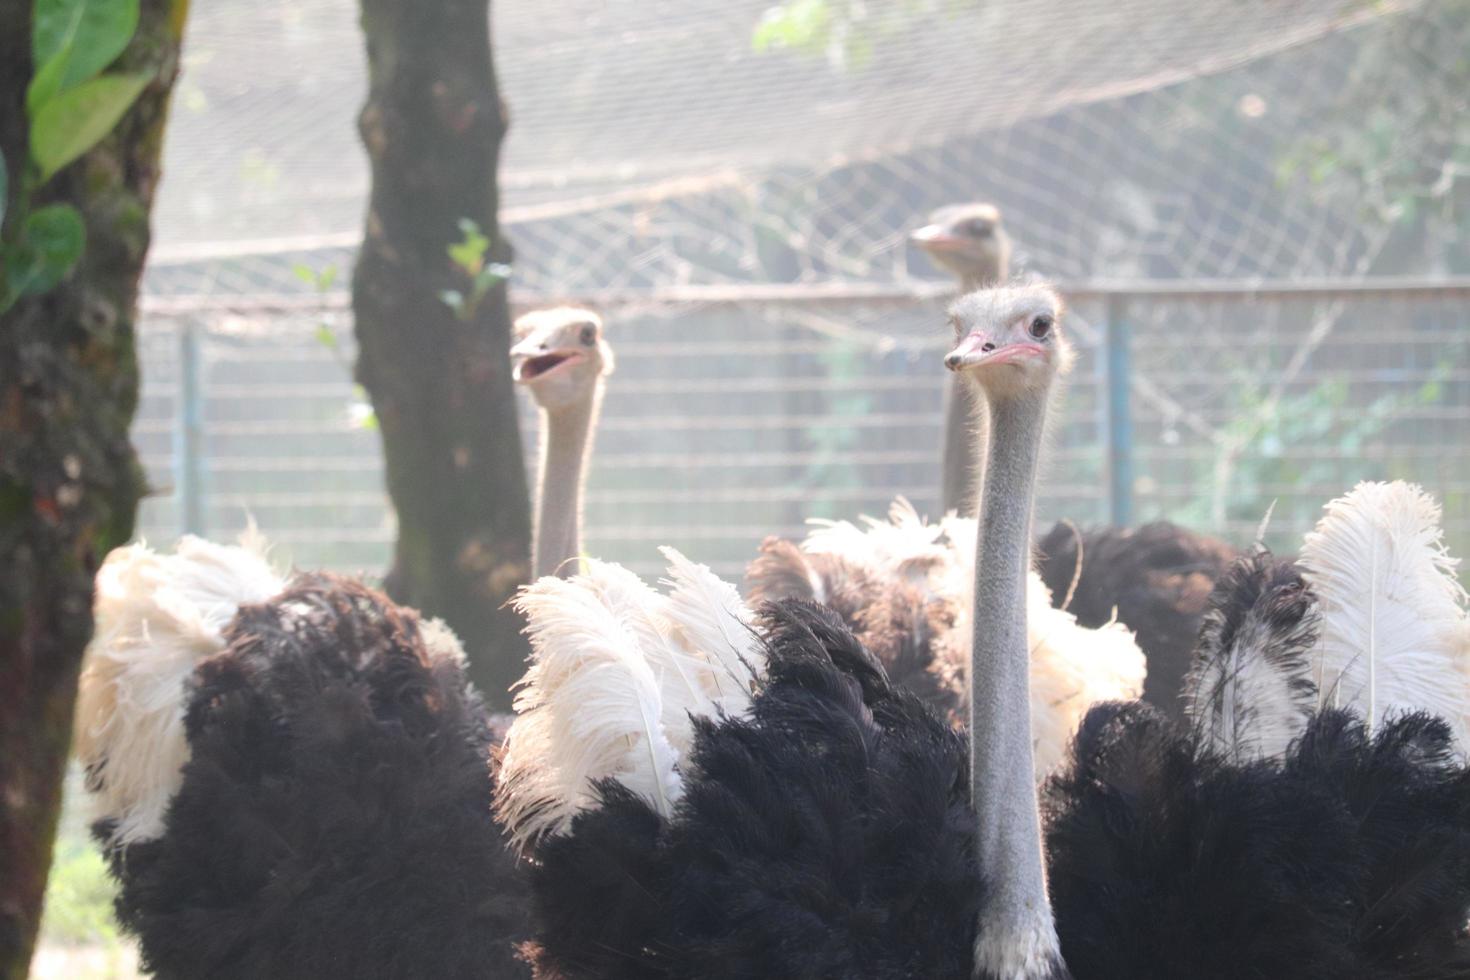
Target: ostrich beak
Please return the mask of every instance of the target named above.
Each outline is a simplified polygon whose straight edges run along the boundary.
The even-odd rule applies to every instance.
[[[1037,344],[1023,342],[998,344],[990,340],[984,332],[974,331],[967,335],[944,359],[945,366],[954,372],[982,365],[1014,363],[1045,355],[1045,351]]]
[[[944,225],[931,224],[920,228],[911,233],[909,237],[910,241],[923,248],[947,249],[954,248],[964,244],[963,240],[949,233]]]
[[[527,359],[541,353],[545,353],[547,349],[544,344],[533,337],[529,337],[510,347],[509,356],[512,361]]]
[[[568,348],[548,348],[544,343],[533,338],[529,338],[511,347],[510,354],[513,370],[513,380],[522,384],[527,383],[552,373],[558,369],[582,360],[585,355],[579,350]]]

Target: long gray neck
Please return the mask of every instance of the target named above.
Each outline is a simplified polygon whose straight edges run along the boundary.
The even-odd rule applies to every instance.
[[[974,631],[970,677],[971,793],[977,824],[977,856],[987,887],[975,952],[976,977],[1033,980],[1065,976],[1047,890],[1032,753],[1026,603],[1032,509],[1048,394],[1042,390],[989,401],[991,430],[979,520],[974,601]]]
[[[581,550],[581,527],[584,474],[592,443],[592,432],[599,414],[604,384],[599,380],[591,397],[554,411],[543,409],[537,496],[536,534],[533,550],[533,574],[535,578],[551,575],[566,577],[577,574]]]

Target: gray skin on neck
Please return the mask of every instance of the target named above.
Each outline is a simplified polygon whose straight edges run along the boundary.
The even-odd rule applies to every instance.
[[[1026,601],[1033,502],[1052,380],[1070,364],[1071,351],[1052,325],[1041,340],[1028,333],[1042,316],[1051,325],[1060,314],[1060,302],[1046,286],[989,290],[961,298],[951,312],[961,343],[946,361],[974,385],[991,413],[984,486],[978,525],[970,686],[971,792],[976,821],[977,860],[987,884],[975,948],[975,976],[999,980],[1039,980],[1066,976],[1048,897],[1031,739]]]
[[[957,277],[962,294],[995,286],[1008,279],[1011,245],[1002,224],[1001,213],[993,205],[978,203],[946,206],[930,214],[930,223],[913,234],[912,238],[934,262]],[[945,398],[941,474],[941,509],[967,517],[975,515],[983,474],[985,436],[987,420],[985,399],[977,397],[964,377],[956,376],[948,384]]]
[[[528,312],[515,323],[516,342],[511,351],[516,381],[528,388],[541,410],[541,421],[533,566],[533,577],[573,575],[579,571],[584,482],[607,375],[613,371],[614,356],[602,336],[602,321],[592,312],[572,307]]]

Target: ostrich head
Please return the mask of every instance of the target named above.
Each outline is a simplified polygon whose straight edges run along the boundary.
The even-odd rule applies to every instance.
[[[943,360],[950,370],[963,373],[992,400],[1046,390],[1055,378],[1069,370],[1075,354],[1060,328],[1063,311],[1063,301],[1048,284],[1036,283],[978,291],[964,296],[953,303],[948,317],[955,332],[956,345]]]
[[[928,224],[912,233],[909,239],[923,249],[937,264],[959,277],[968,289],[992,285],[1005,278],[1008,273],[1011,245],[1003,226],[1000,212],[994,205],[986,203],[965,203],[943,207],[931,213]]]
[[[510,352],[516,382],[526,386],[543,410],[555,411],[593,398],[601,379],[612,372],[614,364],[612,351],[603,338],[603,323],[597,315],[585,309],[560,307],[529,312],[516,321],[514,329],[515,343]]]

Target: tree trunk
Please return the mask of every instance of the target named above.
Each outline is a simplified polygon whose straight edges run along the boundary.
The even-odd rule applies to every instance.
[[[362,0],[362,21],[369,61],[370,93],[358,124],[372,167],[373,186],[364,239],[352,286],[358,348],[357,378],[372,397],[385,449],[387,487],[398,514],[398,539],[386,586],[394,599],[446,620],[466,645],[471,676],[492,705],[509,706],[508,686],[520,676],[527,650],[518,616],[503,605],[529,576],[530,511],[509,361],[510,317],[504,283],[497,283],[472,310],[455,311],[440,296],[449,289],[469,296],[472,284],[445,251],[461,238],[459,221],[472,218],[492,243],[486,261],[508,261],[510,249],[498,238],[496,166],[507,123],[492,71],[487,0]]]
[[[79,663],[92,630],[93,575],[106,551],[130,538],[143,480],[127,435],[139,392],[134,321],[169,92],[176,74],[186,0],[143,0],[138,31],[115,67],[155,73],[155,79],[107,138],[33,194],[32,206],[65,201],[81,211],[87,231],[86,252],[66,280],[46,293],[22,298],[0,318],[0,645],[0,979],[19,980],[27,974],[39,919],[59,810]],[[29,153],[24,97],[31,73],[29,0],[0,2],[0,143],[10,174],[6,237],[14,237],[22,171]]]

